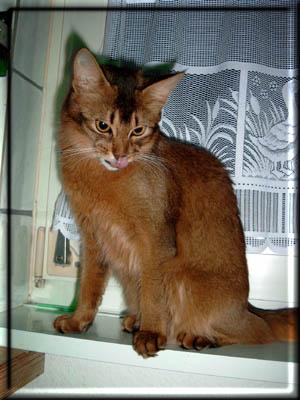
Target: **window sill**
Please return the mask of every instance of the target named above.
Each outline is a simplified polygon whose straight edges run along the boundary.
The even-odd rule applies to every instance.
[[[275,343],[268,345],[256,345],[250,346],[234,345],[211,349],[205,349],[200,352],[184,350],[176,346],[169,346],[166,350],[159,352],[158,356],[144,359],[136,354],[131,345],[131,335],[121,331],[120,326],[120,319],[117,315],[99,314],[88,332],[81,334],[58,334],[52,326],[52,322],[58,314],[53,312],[41,311],[30,305],[23,305],[12,310],[12,343],[14,347],[21,349],[52,354],[69,357],[76,357],[105,362],[137,366],[141,367],[200,374],[283,383],[294,383],[296,379],[296,346],[288,343]],[[0,345],[6,346],[6,313],[0,313]]]

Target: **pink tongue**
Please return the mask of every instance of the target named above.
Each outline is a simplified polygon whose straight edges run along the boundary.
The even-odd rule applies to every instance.
[[[126,156],[125,157],[121,157],[117,160],[116,165],[117,168],[121,169],[127,167],[128,163],[128,160]]]

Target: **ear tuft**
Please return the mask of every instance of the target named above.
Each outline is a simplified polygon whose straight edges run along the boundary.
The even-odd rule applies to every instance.
[[[87,91],[95,89],[99,87],[99,85],[110,85],[95,58],[89,50],[85,48],[81,48],[77,53],[74,60],[73,69],[73,87],[75,92],[80,91]]]
[[[175,88],[179,82],[184,76],[184,72],[180,72],[173,75],[165,79],[159,81],[147,87],[143,90],[143,95],[151,98],[157,102],[161,105],[161,107],[165,104],[170,94]]]

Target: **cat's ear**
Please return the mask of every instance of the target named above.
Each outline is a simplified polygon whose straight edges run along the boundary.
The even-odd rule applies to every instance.
[[[153,101],[155,101],[162,107],[167,101],[169,95],[179,82],[184,76],[184,72],[180,72],[173,75],[165,79],[159,81],[147,87],[142,91],[143,95],[145,98],[149,98]]]
[[[80,49],[75,56],[73,67],[73,80],[72,85],[75,92],[86,91],[90,91],[99,88],[99,86],[110,86],[110,85],[101,69],[96,60],[89,50],[85,48]]]

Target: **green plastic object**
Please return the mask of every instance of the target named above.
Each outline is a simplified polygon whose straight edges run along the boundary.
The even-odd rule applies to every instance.
[[[41,309],[45,311],[54,312],[66,312],[66,313],[75,311],[76,305],[74,302],[69,306],[65,306],[52,304],[42,303],[38,303],[35,305],[37,309]]]

